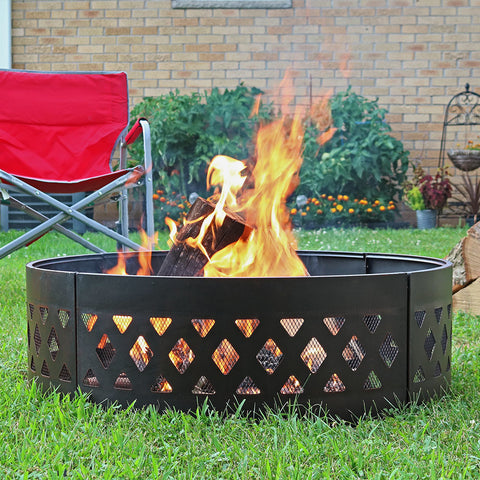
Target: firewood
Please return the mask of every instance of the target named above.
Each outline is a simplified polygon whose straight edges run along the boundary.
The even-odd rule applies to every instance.
[[[200,232],[203,220],[214,211],[216,204],[199,197],[192,206],[186,218],[185,224],[178,232],[174,243],[158,271],[159,276],[201,276],[203,268],[213,254],[239,239],[245,234],[249,233],[251,229],[241,217],[231,212],[226,212],[225,220],[221,226],[216,226],[214,221],[208,229],[201,244],[208,256],[199,248],[192,247],[185,241],[189,238],[196,238]]]
[[[453,296],[452,303],[452,307],[454,311],[463,311],[470,314],[476,315],[480,315],[480,278],[479,278],[457,292]]]
[[[465,287],[475,280],[480,277],[480,221],[468,230],[467,236],[459,241],[446,258],[453,263],[453,293],[457,292]]]

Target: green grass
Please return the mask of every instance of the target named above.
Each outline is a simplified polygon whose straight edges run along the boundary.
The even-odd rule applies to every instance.
[[[315,416],[269,412],[253,422],[239,412],[224,416],[203,407],[192,415],[170,411],[160,415],[152,408],[139,411],[132,409],[102,408],[89,402],[85,395],[77,394],[72,398],[55,393],[44,395],[25,381],[27,366],[25,287],[24,265],[31,260],[60,255],[86,253],[84,249],[54,233],[50,233],[28,248],[20,250],[0,262],[0,477],[8,479],[54,479],[58,478],[87,479],[319,479],[402,479],[479,478],[480,471],[480,317],[456,313],[454,319],[452,377],[452,390],[447,396],[421,405],[404,406],[383,418],[364,418],[356,426]],[[309,249],[394,252],[443,257],[465,233],[464,229],[381,231],[354,229],[350,230],[323,230],[316,232],[297,232],[300,248]],[[19,233],[0,233],[0,245]],[[104,241],[105,248],[115,250],[112,242]],[[165,235],[160,244],[165,248]]]

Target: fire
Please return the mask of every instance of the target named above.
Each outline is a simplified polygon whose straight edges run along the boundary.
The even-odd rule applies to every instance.
[[[138,254],[139,269],[137,270],[136,275],[143,276],[148,276],[153,274],[153,270],[151,264],[151,254],[154,247],[158,241],[158,232],[154,234],[153,238],[149,238],[145,231],[141,229],[139,233],[140,233],[142,247]],[[128,275],[127,270],[127,260],[134,254],[131,252],[124,252],[121,250],[117,251],[118,257],[117,264],[104,272],[108,274],[123,275]]]

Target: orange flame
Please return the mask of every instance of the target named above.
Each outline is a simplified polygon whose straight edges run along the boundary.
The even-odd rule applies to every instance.
[[[148,237],[145,231],[141,229],[140,234],[142,247],[138,253],[139,268],[135,275],[146,276],[152,275],[153,271],[151,264],[151,254],[154,247],[158,242],[158,234],[156,231],[153,238]],[[128,275],[126,268],[127,259],[133,255],[133,252],[124,252],[119,249],[117,253],[118,257],[117,264],[104,272],[108,274],[121,275]]]

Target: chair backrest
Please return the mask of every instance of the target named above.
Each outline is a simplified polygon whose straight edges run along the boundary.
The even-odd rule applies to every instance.
[[[14,175],[54,182],[58,181],[67,182],[99,176],[111,172],[110,161],[117,141],[129,124],[127,77],[125,73],[55,73],[2,70],[0,74],[0,169]]]

